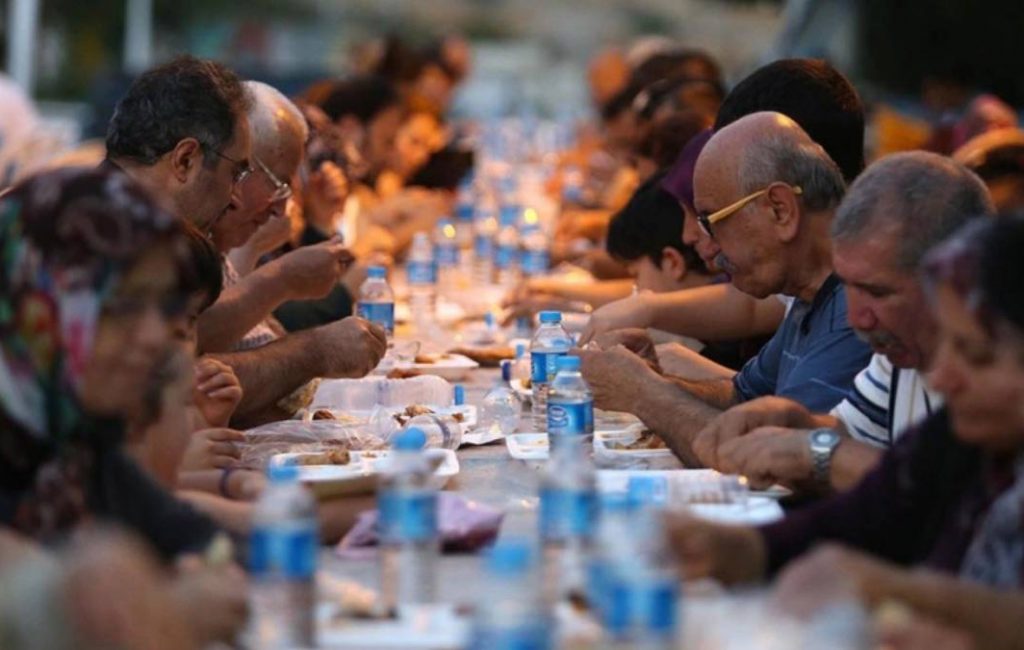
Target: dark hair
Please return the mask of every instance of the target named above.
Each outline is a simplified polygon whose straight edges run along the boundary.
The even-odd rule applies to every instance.
[[[684,110],[656,118],[653,122],[645,127],[635,147],[635,154],[653,160],[658,169],[670,167],[676,160],[687,143],[696,135],[710,126],[710,120],[703,114],[693,110]]]
[[[643,89],[635,98],[632,107],[641,121],[649,121],[665,111],[694,110],[704,114],[713,121],[724,98],[724,91],[720,84],[701,79],[686,78],[660,80]]]
[[[824,149],[840,168],[847,182],[851,181],[864,169],[864,108],[856,91],[847,78],[826,61],[812,59],[783,59],[761,67],[743,80],[727,95],[719,110],[715,126],[716,131],[749,114],[765,111],[775,111],[786,115],[799,124],[808,135]]]
[[[355,117],[361,124],[367,124],[383,111],[399,104],[399,97],[395,88],[386,78],[374,75],[362,75],[336,82],[321,105],[321,109],[334,122],[345,116]]]
[[[210,239],[187,221],[183,221],[182,226],[186,235],[187,247],[187,257],[181,262],[180,285],[181,293],[188,298],[202,291],[204,299],[199,312],[205,311],[217,301],[223,289],[223,269],[221,256]]]
[[[637,66],[631,75],[630,81],[645,87],[662,79],[677,79],[686,78],[700,80],[721,84],[721,73],[718,63],[708,54],[699,50],[682,49],[677,51],[665,52],[652,55]]]
[[[1005,320],[1019,332],[1024,333],[1024,283],[1020,282],[1024,275],[1024,256],[1020,255],[1024,247],[1024,213],[1018,212],[998,217],[987,226],[988,232],[984,238],[983,251],[979,259],[979,285],[987,308],[997,316]]]
[[[130,87],[118,104],[108,126],[106,141],[107,156],[111,158],[127,158],[146,165],[152,165],[185,138],[194,138],[203,146],[204,154],[211,150],[219,151],[227,146],[233,137],[237,119],[248,110],[250,99],[239,79],[232,71],[217,62],[182,56],[142,74]]]
[[[600,110],[600,117],[603,122],[609,122],[616,119],[625,112],[632,109],[633,103],[638,94],[642,92],[644,87],[635,83],[629,83],[607,100]]]
[[[623,261],[632,261],[645,257],[649,258],[657,265],[662,261],[662,252],[665,247],[672,247],[680,252],[689,271],[705,274],[709,271],[695,250],[682,242],[682,234],[684,215],[682,208],[675,198],[660,187],[666,173],[658,173],[639,187],[627,203],[612,219],[609,224],[606,245],[607,252],[613,257]]]

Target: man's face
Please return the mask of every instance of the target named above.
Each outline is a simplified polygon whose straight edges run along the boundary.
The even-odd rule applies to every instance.
[[[186,209],[189,216],[201,230],[211,229],[226,213],[231,207],[237,207],[239,202],[237,177],[246,169],[250,167],[251,151],[251,136],[247,119],[242,115],[236,121],[235,130],[232,138],[224,148],[218,152],[210,150],[204,153],[204,160],[193,186],[185,189],[188,194]]]
[[[896,227],[885,226],[849,241],[843,240],[833,242],[833,260],[835,272],[845,282],[849,322],[861,338],[868,342],[876,353],[884,354],[895,367],[927,370],[935,343],[936,327],[914,269],[904,269],[898,263],[898,245],[903,233]]]
[[[366,149],[365,154],[368,162],[374,170],[380,170],[386,166],[395,148],[397,135],[402,123],[402,112],[400,107],[394,106],[383,110],[370,121],[366,135]]]
[[[782,246],[773,227],[773,209],[768,196],[763,196],[713,225],[713,247],[706,242],[701,247],[701,240],[697,239],[698,251],[702,257],[715,248],[714,267],[729,275],[733,284],[742,291],[757,298],[764,298],[780,292],[785,285],[786,269]],[[695,207],[698,213],[711,214],[743,198],[737,182],[737,173],[720,165],[714,167],[698,165],[695,180]]]
[[[683,243],[694,248],[702,259],[709,270],[715,272],[719,270],[715,265],[715,259],[721,251],[715,240],[707,236],[700,227],[697,221],[695,212],[689,208],[685,202],[679,201],[684,213],[684,220],[682,234]]]
[[[282,179],[291,179],[297,169],[300,155],[279,155],[272,156],[268,155],[260,158],[260,162],[268,168],[270,175],[255,163],[253,171],[237,188],[238,201],[232,204],[212,229],[211,233],[215,244],[220,251],[224,252],[245,244],[259,228],[272,218],[279,218],[284,216],[288,197],[281,198],[275,178],[282,183],[289,182]]]

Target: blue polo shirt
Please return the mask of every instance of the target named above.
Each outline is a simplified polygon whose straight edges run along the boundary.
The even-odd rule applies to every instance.
[[[846,396],[857,374],[868,365],[872,354],[871,348],[857,337],[847,320],[847,307],[844,287],[836,275],[830,275],[810,303],[796,299],[776,333],[755,357],[747,362],[733,380],[738,402],[742,402],[765,396],[774,395],[794,400],[816,413],[828,412]]]

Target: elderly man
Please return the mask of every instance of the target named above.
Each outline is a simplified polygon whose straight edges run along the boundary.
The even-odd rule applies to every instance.
[[[858,482],[907,427],[941,407],[941,397],[926,385],[921,374],[928,370],[936,351],[937,330],[916,271],[924,254],[972,218],[993,213],[994,209],[983,182],[960,164],[937,154],[917,152],[892,155],[872,165],[851,187],[832,222],[833,260],[836,273],[846,285],[849,323],[875,351],[870,364],[856,378],[848,397],[827,415],[815,414],[800,404],[787,399],[768,397],[748,402],[727,411],[699,434],[693,448],[702,462],[723,471],[744,474],[757,484],[785,483],[846,489]]]
[[[620,346],[601,352],[583,352],[585,376],[593,388],[598,407],[634,412],[662,437],[683,461],[698,462],[691,447],[695,434],[714,417],[735,404],[768,395],[788,396],[815,410],[829,409],[843,398],[856,373],[866,365],[871,353],[846,323],[846,303],[842,284],[833,273],[829,232],[832,214],[846,189],[839,168],[797,124],[780,113],[754,113],[720,130],[701,152],[695,173],[695,205],[700,223],[720,248],[715,265],[729,273],[736,288],[760,299],[778,293],[793,297],[793,305],[775,336],[734,378],[702,381],[674,380],[660,376],[642,359]]]

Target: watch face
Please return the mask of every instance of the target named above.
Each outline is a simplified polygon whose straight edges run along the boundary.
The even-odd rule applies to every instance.
[[[819,430],[814,432],[812,436],[812,442],[817,446],[823,446],[827,447],[832,445],[838,438],[838,436],[833,430],[824,429],[826,430]]]

